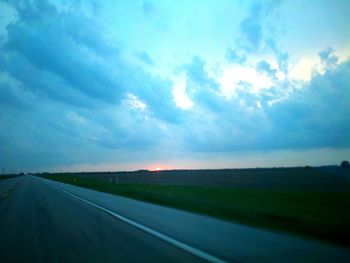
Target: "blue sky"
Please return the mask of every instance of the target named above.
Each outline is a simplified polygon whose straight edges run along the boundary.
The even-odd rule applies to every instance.
[[[350,158],[350,22],[350,1],[297,0],[265,1],[184,1],[82,1],[9,0],[0,2],[0,166],[8,170],[42,171],[125,170],[164,168],[221,168],[333,164]]]

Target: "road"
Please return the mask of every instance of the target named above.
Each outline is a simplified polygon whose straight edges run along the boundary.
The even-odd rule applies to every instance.
[[[350,250],[345,248],[303,238],[276,233],[214,219],[203,216],[120,197],[32,176],[24,176],[0,181],[0,262],[202,262],[209,261],[246,262],[350,262]]]

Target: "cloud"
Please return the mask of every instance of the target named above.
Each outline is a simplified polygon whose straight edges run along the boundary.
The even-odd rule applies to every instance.
[[[260,61],[257,65],[257,71],[260,72],[268,74],[271,78],[276,79],[277,70],[276,69],[272,69],[269,63],[265,61]]]
[[[247,88],[237,90],[237,96],[230,99],[223,99],[213,94],[201,93],[204,99],[211,100],[218,104],[211,103],[203,105],[216,105],[216,107],[207,107],[207,111],[202,111],[202,115],[195,114],[190,117],[188,121],[191,125],[186,128],[183,136],[188,146],[194,151],[214,152],[256,149],[265,150],[331,147],[350,147],[350,139],[348,135],[350,119],[348,112],[348,105],[350,105],[350,94],[348,88],[350,84],[350,60],[328,70],[323,74],[315,74],[312,79],[301,88],[292,82],[288,82],[289,89],[293,91],[285,94],[283,89],[273,88],[256,93],[252,93]],[[268,103],[274,99],[278,99],[273,104]]]
[[[6,59],[0,67],[6,71],[15,79],[22,82],[26,87],[39,94],[45,94],[49,97],[62,100],[62,102],[71,103],[78,105],[97,103],[119,104],[127,92],[131,92],[136,95],[150,106],[150,110],[159,118],[165,118],[169,121],[175,120],[173,112],[177,109],[172,97],[171,82],[152,76],[128,62],[120,55],[120,46],[110,43],[118,43],[117,39],[110,39],[108,28],[93,17],[85,13],[77,7],[60,12],[54,5],[47,1],[43,4],[40,0],[32,5],[27,4],[15,5],[20,15],[17,21],[8,26],[8,40],[5,44],[2,51]],[[140,55],[149,62],[150,58],[145,54]]]
[[[273,85],[271,78],[268,74],[263,74],[255,69],[254,67],[242,66],[238,65],[234,65],[223,69],[222,75],[220,79],[221,89],[222,94],[227,97],[230,98],[237,95],[237,91],[242,90],[248,91],[252,93],[260,93],[264,89],[270,89]]]
[[[247,51],[251,51],[259,49],[261,44],[263,31],[262,33],[262,29],[261,21],[262,11],[262,6],[260,2],[256,2],[251,8],[249,16],[241,22],[240,27],[241,31],[243,34],[245,38],[246,42],[245,48]]]
[[[324,66],[328,68],[333,67],[337,64],[338,60],[339,60],[337,56],[335,56],[334,51],[333,49],[329,47],[329,48],[326,49],[320,52],[319,51],[319,56],[321,60],[321,62]]]
[[[5,164],[10,165],[16,162],[28,165],[51,165],[55,163],[93,162],[103,159],[110,159],[111,151],[122,149],[147,149],[157,144],[164,136],[163,130],[159,128],[159,124],[176,122],[181,116],[173,98],[171,81],[150,75],[141,68],[130,63],[121,56],[122,49],[117,45],[117,38],[111,41],[108,28],[78,5],[70,5],[61,10],[48,1],[20,2],[14,1],[12,7],[18,15],[16,20],[6,27],[8,38],[2,44],[0,51],[0,102],[1,119],[0,138],[3,146],[0,153],[6,157]]]
[[[189,64],[185,65],[182,67],[185,71],[188,78],[194,82],[195,82],[203,86],[209,87],[213,85],[213,81],[209,78],[207,73],[205,69],[205,63],[203,59],[198,56],[193,56],[191,61]]]
[[[267,111],[277,130],[282,129],[280,134],[276,134],[275,138],[282,141],[285,133],[285,143],[290,145],[302,147],[344,147],[350,145],[350,138],[347,133],[348,133],[350,117],[347,113],[347,108],[350,102],[350,95],[348,87],[350,83],[350,61],[340,64],[337,68],[326,71],[325,75],[317,74],[301,91],[295,91],[288,99],[276,104]]]
[[[154,65],[154,61],[152,59],[148,54],[147,52],[136,52],[135,55],[140,61],[148,65]]]
[[[35,97],[29,92],[23,89],[22,84],[9,76],[8,74],[0,72],[0,101],[2,105],[6,105],[6,107],[13,108],[19,108],[24,110],[28,108]]]
[[[67,165],[81,163],[111,162],[139,158],[151,159],[157,156],[179,156],[185,152],[189,155],[195,152],[228,152],[252,149],[269,150],[290,148],[345,147],[350,146],[348,133],[350,120],[348,116],[350,76],[350,61],[339,60],[334,49],[328,48],[311,57],[292,58],[280,48],[266,24],[279,3],[256,1],[252,2],[247,16],[241,21],[239,29],[241,33],[236,45],[221,53],[230,62],[213,60],[211,56],[199,56],[187,51],[186,44],[178,50],[175,44],[163,47],[164,31],[155,37],[159,46],[149,43],[150,49],[141,43],[129,45],[129,37],[125,38],[130,32],[124,28],[115,30],[115,24],[109,24],[98,15],[103,11],[97,2],[91,4],[85,1],[74,2],[26,1],[8,1],[7,7],[11,12],[0,36],[4,36],[0,42],[0,155],[5,157],[0,162],[9,166],[21,163],[25,166]],[[140,11],[140,4],[136,5],[137,12],[149,16],[164,10],[156,10],[152,3],[145,2]],[[161,50],[159,55],[151,51],[157,48]],[[169,61],[169,68],[162,68],[157,64],[167,65]],[[128,19],[117,22],[127,25]],[[145,18],[141,15],[140,21],[145,23]],[[123,43],[119,38],[124,35]],[[167,17],[171,22],[174,17]]]
[[[263,44],[269,43],[268,42],[269,37],[265,36],[266,32],[267,34],[264,24],[267,17],[272,15],[276,9],[280,4],[280,1],[262,1],[258,0],[253,2],[250,8],[248,15],[240,24],[240,30],[243,36],[239,40],[239,44],[241,48],[248,52],[257,52],[263,48]]]
[[[173,92],[175,102],[177,106],[184,110],[192,108],[194,104],[188,96],[186,92],[186,82],[185,78],[181,77],[179,78],[178,78],[173,81],[174,85]]]
[[[155,6],[150,2],[149,1],[145,1],[142,6],[142,9],[144,13],[147,17],[151,17],[155,14],[156,10]]]
[[[50,73],[57,77],[62,79],[74,88],[87,95],[105,100],[109,100],[114,97],[118,96],[118,86],[116,82],[109,73],[110,65],[96,58],[99,54],[91,52],[86,48],[91,47],[92,43],[88,41],[88,45],[82,46],[80,37],[78,40],[71,38],[66,29],[72,26],[69,19],[56,12],[55,14],[50,8],[49,18],[42,20],[35,20],[25,21],[20,20],[8,27],[8,41],[5,45],[4,50],[10,54],[9,67],[15,78],[24,69],[12,66],[17,62],[16,54],[21,56],[20,60],[25,60],[29,67]],[[86,24],[80,24],[84,30]],[[94,43],[96,49],[99,43]],[[96,35],[96,39],[101,38]]]
[[[223,96],[220,96],[220,85],[218,81],[209,75],[206,69],[206,63],[201,57],[197,56],[193,56],[190,62],[182,66],[181,69],[185,74],[187,79],[187,85],[186,89],[188,97],[195,106],[202,107],[206,108],[211,111],[219,111],[223,110],[223,103],[224,99]]]
[[[245,53],[239,50],[229,49],[226,54],[226,58],[231,62],[240,64],[244,64],[245,63],[247,58]]]

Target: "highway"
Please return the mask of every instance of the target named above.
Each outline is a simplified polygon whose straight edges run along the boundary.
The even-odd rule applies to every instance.
[[[204,216],[146,203],[32,176],[24,176],[0,181],[0,262],[204,262],[208,261],[219,262],[350,262],[350,249],[304,238],[277,233],[215,219]]]

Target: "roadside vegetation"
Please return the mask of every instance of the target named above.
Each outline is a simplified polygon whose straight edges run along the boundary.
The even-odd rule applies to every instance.
[[[203,214],[230,221],[242,223],[300,235],[305,235],[310,237],[344,245],[350,246],[350,192],[325,192],[266,190],[260,189],[247,189],[199,186],[186,186],[138,184],[117,184],[97,179],[79,177],[67,174],[53,174],[45,176],[46,178],[109,193],[166,206]]]
[[[12,178],[19,176],[24,176],[24,175],[22,172],[21,174],[11,175],[0,175],[0,180],[2,180]]]

